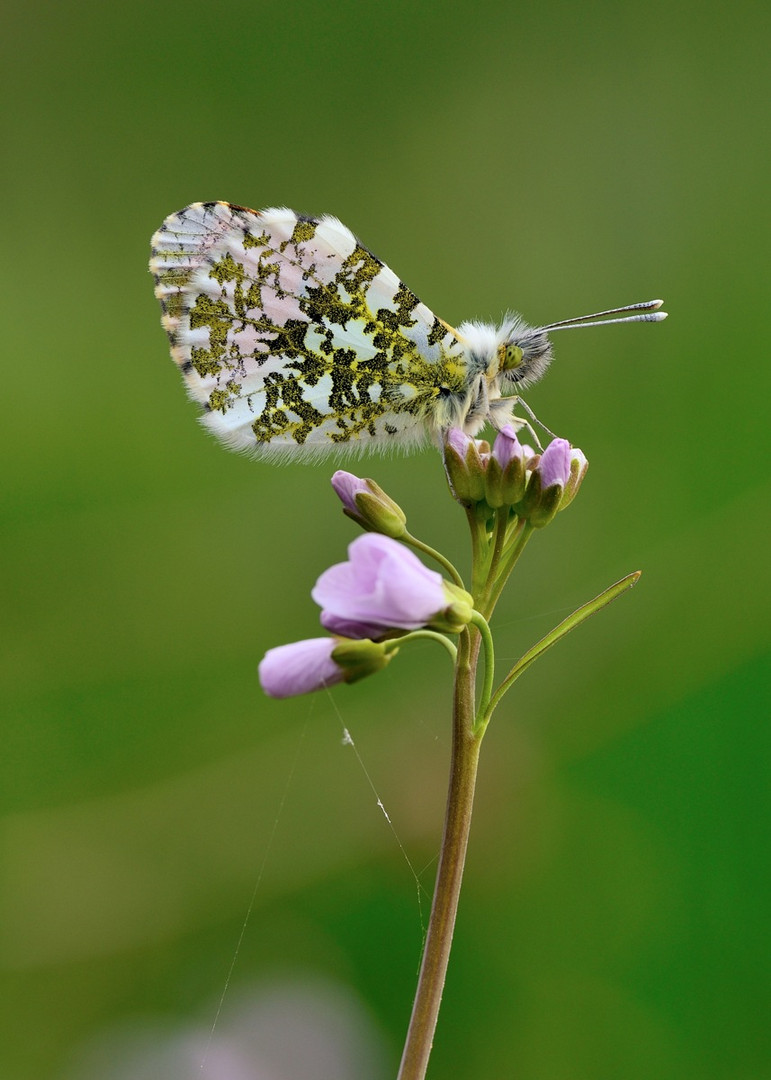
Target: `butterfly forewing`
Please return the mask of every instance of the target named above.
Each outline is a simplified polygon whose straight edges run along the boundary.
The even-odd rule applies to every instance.
[[[283,208],[257,212],[223,203],[197,203],[168,218],[153,239],[152,269],[174,358],[183,372],[190,394],[206,411],[205,424],[232,447],[262,454],[414,444],[434,430],[443,396],[464,394],[468,379],[464,350],[454,331],[440,320],[336,218],[310,219]]]

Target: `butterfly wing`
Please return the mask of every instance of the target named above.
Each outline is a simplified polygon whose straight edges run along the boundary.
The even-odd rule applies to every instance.
[[[301,451],[352,450],[415,444],[445,424],[449,400],[456,403],[468,397],[468,368],[462,341],[334,217],[306,218],[286,209],[252,210],[217,202],[193,204],[167,219],[153,238],[151,267],[173,358],[181,368],[190,396],[205,408],[204,424],[231,447],[261,456]]]

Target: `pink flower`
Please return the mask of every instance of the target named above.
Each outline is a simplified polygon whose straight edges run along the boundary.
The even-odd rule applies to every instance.
[[[467,453],[472,446],[475,445],[475,440],[460,428],[454,427],[448,430],[446,437],[446,441],[448,446],[455,451],[459,458],[465,459]]]
[[[570,478],[571,468],[571,445],[566,439],[555,438],[549,444],[541,456],[537,469],[540,480],[541,489],[545,490],[554,485],[564,488]]]
[[[446,609],[454,598],[449,596],[440,573],[427,568],[411,551],[392,539],[375,533],[368,533],[354,540],[348,547],[349,561],[333,566],[320,575],[311,596],[322,607],[321,624],[337,633],[344,625],[350,633],[352,625],[358,628],[358,636],[378,637],[391,628],[410,630],[425,626],[435,616]]]
[[[568,504],[578,487],[578,482],[573,484],[570,498],[565,498],[571,479],[571,474],[574,469],[578,480],[578,473],[586,471],[586,460],[581,451],[573,450],[567,440],[555,438],[548,445],[537,461],[529,478],[524,498],[518,509],[521,516],[526,517],[533,527],[541,528],[550,522],[559,510]]]
[[[492,456],[498,463],[503,471],[515,457],[520,462],[524,462],[524,451],[517,438],[516,432],[512,424],[507,424],[497,433],[492,449]]]
[[[526,473],[524,451],[518,440],[513,425],[507,424],[498,433],[495,439],[490,457],[486,464],[485,481],[485,498],[489,506],[495,509],[505,506],[512,506],[520,501],[525,491],[526,483]]]
[[[264,692],[273,698],[286,698],[322,689],[341,682],[351,683],[382,670],[399,650],[393,643],[379,643],[366,639],[352,639],[331,637],[305,640],[270,649],[259,665],[259,677]]]
[[[570,477],[565,487],[560,506],[560,510],[564,509],[573,499],[577,493],[582,483],[588,467],[588,462],[583,452],[577,448],[571,449],[570,467]]]
[[[304,640],[270,649],[265,655],[259,666],[259,679],[264,692],[273,698],[283,698],[313,691],[342,682],[346,673],[332,658],[332,651],[340,644],[336,638],[326,637]]]
[[[451,428],[446,433],[444,445],[444,464],[453,497],[463,505],[469,506],[484,500],[485,478],[485,471],[489,448],[487,444],[474,439],[459,428]]]
[[[322,626],[331,633],[345,638],[356,639],[376,639],[382,636],[385,631],[383,627],[373,623],[364,622],[337,616],[327,611],[322,611],[320,618]]]

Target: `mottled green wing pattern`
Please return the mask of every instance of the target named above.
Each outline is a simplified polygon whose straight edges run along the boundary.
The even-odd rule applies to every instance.
[[[205,409],[204,423],[231,447],[261,455],[413,445],[438,431],[469,399],[469,376],[465,350],[456,333],[438,318],[336,218],[309,219],[283,208],[257,212],[223,203],[196,203],[169,217],[153,238],[151,266],[174,358],[182,371],[190,394]]]

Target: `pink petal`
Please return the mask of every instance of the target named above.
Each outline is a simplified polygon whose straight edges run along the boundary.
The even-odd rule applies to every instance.
[[[565,486],[570,476],[571,447],[568,441],[557,437],[551,441],[542,455],[538,467],[542,490],[554,485]]]
[[[393,539],[379,534],[370,533],[355,539],[349,547],[349,561],[331,567],[320,576],[312,592],[312,598],[323,608],[322,621],[330,617],[364,624],[369,627],[416,629],[448,605],[441,574],[426,568],[418,557]]]
[[[507,424],[498,432],[492,448],[492,455],[498,462],[503,470],[515,457],[523,459],[523,449],[518,440],[513,425]]]
[[[273,698],[284,698],[310,692],[342,681],[344,672],[331,658],[331,653],[338,643],[335,638],[316,638],[296,642],[270,649],[265,655],[259,666],[259,679],[264,692]]]
[[[331,481],[333,488],[345,507],[353,513],[357,513],[357,508],[355,502],[355,497],[358,493],[370,491],[366,481],[355,476],[355,475],[339,469],[333,474]]]

